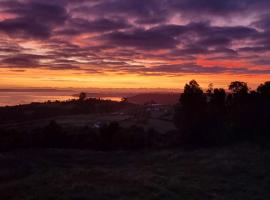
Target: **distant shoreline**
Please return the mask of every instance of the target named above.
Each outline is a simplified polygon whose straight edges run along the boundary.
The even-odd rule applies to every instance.
[[[21,105],[30,104],[34,102],[39,103],[43,103],[49,101],[64,101],[72,99],[76,99],[79,97],[79,93],[75,91],[61,90],[48,89],[44,90],[34,90],[36,91],[28,90],[16,90],[8,91],[2,89],[0,92],[0,107]],[[123,98],[127,98],[128,102],[142,105],[146,103],[153,102],[160,104],[169,105],[175,104],[179,101],[180,93],[162,93],[158,92],[154,93],[115,93],[86,93],[88,98],[92,98],[116,101],[120,102]]]

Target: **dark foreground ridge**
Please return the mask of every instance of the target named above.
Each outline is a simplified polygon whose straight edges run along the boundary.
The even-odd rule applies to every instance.
[[[204,200],[215,199],[242,199],[249,200],[260,199],[265,200],[270,199],[269,187],[270,179],[270,149],[262,149],[257,146],[246,144],[214,149],[200,149],[193,151],[184,151],[174,150],[143,152],[106,152],[50,149],[44,150],[28,150],[12,151],[0,154],[0,195],[1,199],[19,200],[23,199],[27,200],[34,199],[44,200],[51,199],[101,199],[105,200],[118,199],[134,200],[139,199],[170,199],[174,200],[183,199],[193,200],[200,199]]]

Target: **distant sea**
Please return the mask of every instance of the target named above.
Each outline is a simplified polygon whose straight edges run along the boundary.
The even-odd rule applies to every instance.
[[[0,106],[10,106],[22,104],[28,104],[32,102],[39,102],[54,101],[59,100],[61,101],[78,98],[74,96],[74,92],[64,92],[60,91],[54,92],[19,92],[15,91],[11,92],[5,92],[7,91],[3,92],[0,92]],[[101,99],[120,101],[122,97],[102,97]]]

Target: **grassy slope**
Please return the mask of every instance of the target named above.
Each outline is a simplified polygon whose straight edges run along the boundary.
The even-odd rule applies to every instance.
[[[270,151],[249,145],[235,147],[190,151],[173,150],[149,152],[100,152],[73,150],[25,150],[0,153],[0,199],[248,199],[270,199]]]

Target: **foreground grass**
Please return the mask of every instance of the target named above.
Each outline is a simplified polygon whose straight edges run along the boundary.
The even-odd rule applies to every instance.
[[[142,152],[99,152],[75,150],[20,150],[0,153],[0,199],[130,199],[227,199],[270,199],[270,149],[264,149],[251,145],[242,145],[238,146],[215,149],[205,149],[193,151],[170,150],[166,151]]]

